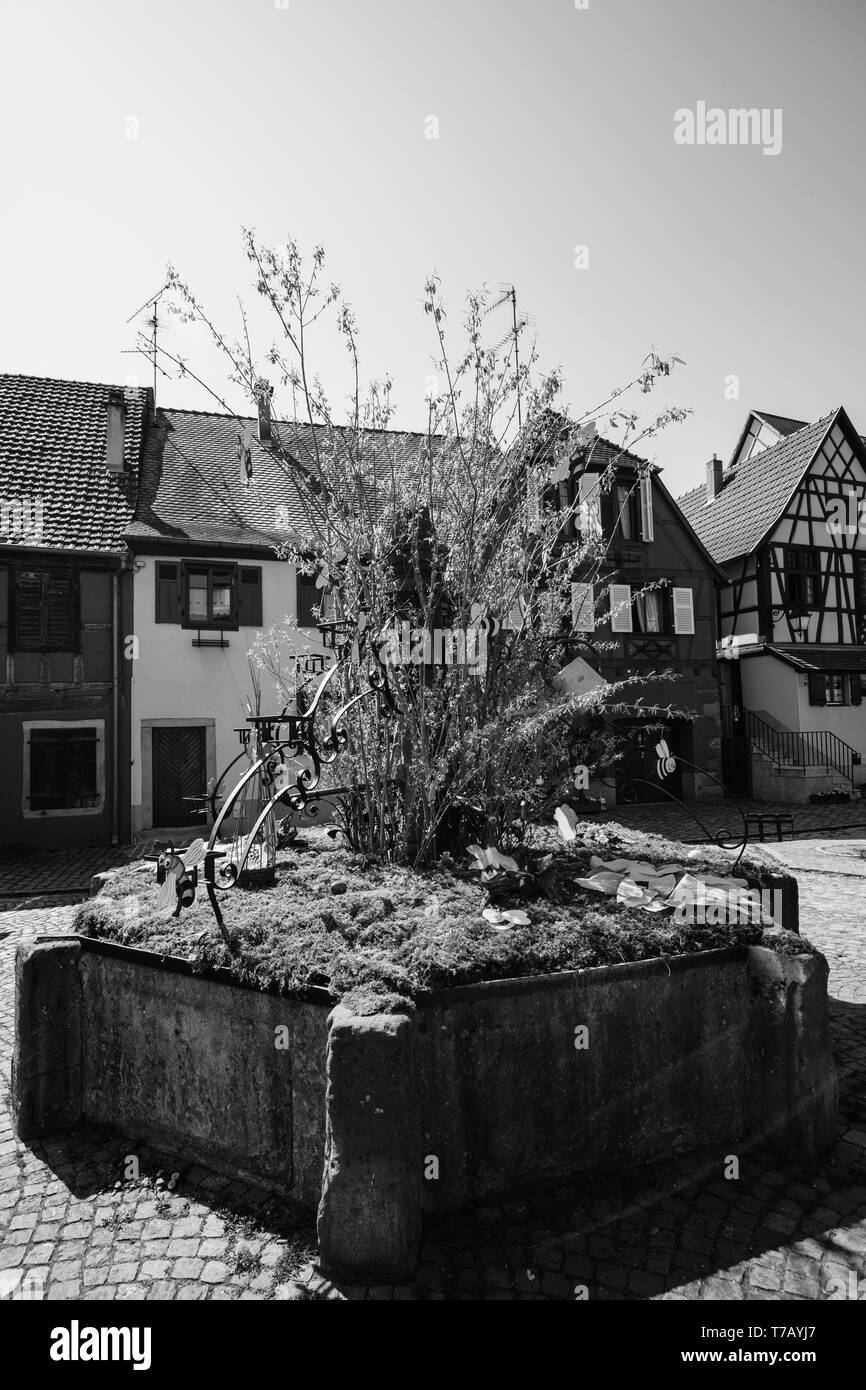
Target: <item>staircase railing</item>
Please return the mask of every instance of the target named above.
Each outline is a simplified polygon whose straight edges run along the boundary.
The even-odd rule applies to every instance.
[[[780,767],[832,767],[853,784],[853,767],[861,762],[859,755],[853,747],[830,731],[824,730],[803,732],[775,729],[753,712],[737,706],[722,706],[722,722],[724,735],[747,737],[752,744]]]

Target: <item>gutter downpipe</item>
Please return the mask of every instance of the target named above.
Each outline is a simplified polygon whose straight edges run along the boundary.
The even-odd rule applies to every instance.
[[[120,616],[119,611],[120,605],[119,584],[123,561],[112,575],[112,635],[113,659],[112,682],[112,832],[111,845],[117,846],[119,839],[119,748],[120,674]]]

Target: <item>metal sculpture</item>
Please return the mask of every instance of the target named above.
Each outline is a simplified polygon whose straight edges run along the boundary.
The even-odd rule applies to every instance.
[[[636,793],[629,796],[630,787],[639,785],[651,787],[655,792],[660,791],[684,810],[699,826],[709,842],[715,843],[717,847],[730,851],[739,850],[731,870],[736,871],[749,840],[748,825],[745,812],[728,788],[716,777],[705,769],[677,755],[672,755],[665,739],[661,739],[656,745],[655,750],[657,757],[656,769],[660,784],[677,770],[678,765],[699,773],[719,786],[736,807],[742,819],[742,836],[736,839],[726,827],[713,834],[705,825],[691,807],[663,785],[659,785],[644,778],[631,777],[622,789],[624,800],[636,801]]]
[[[396,708],[386,672],[372,644],[366,686],[350,697],[328,720],[326,733],[320,738],[318,724],[327,690],[335,675],[350,663],[360,672],[367,644],[366,625],[363,621],[319,624],[324,645],[334,651],[334,663],[324,672],[309,707],[282,710],[278,715],[248,715],[247,727],[237,730],[243,748],[207,794],[213,822],[207,847],[199,840],[179,857],[171,846],[164,852],[174,857],[158,873],[159,882],[166,882],[159,906],[169,905],[166,874],[171,874],[179,904],[174,915],[194,900],[198,865],[202,863],[205,887],[216,922],[230,950],[235,950],[233,939],[226,930],[217,895],[241,885],[271,881],[275,860],[277,806],[286,806],[295,813],[318,814],[316,791],[324,768],[333,763],[350,742],[345,720],[350,710],[364,700],[375,697],[384,718]],[[250,763],[220,805],[222,790],[233,767],[244,758]],[[222,837],[233,819],[232,836]],[[308,765],[291,767],[304,757]],[[314,667],[325,658],[313,658]]]
[[[192,905],[198,880],[197,868],[204,860],[206,851],[204,839],[197,839],[185,850],[178,852],[172,841],[163,846],[157,844],[157,882],[162,886],[157,899],[157,908],[164,909],[174,905],[173,917],[179,917],[181,909]]]

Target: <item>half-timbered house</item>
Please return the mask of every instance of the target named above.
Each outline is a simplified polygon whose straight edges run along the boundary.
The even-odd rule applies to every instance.
[[[715,457],[707,466],[706,482],[679,499],[684,514],[728,577],[720,593],[719,624],[726,768],[735,790],[764,799],[802,801],[840,787],[849,792],[862,784],[866,734],[862,695],[866,661],[866,447],[842,406],[813,423],[760,412],[750,412],[727,468]]]
[[[614,683],[636,676],[640,681],[624,689],[620,699],[656,712],[621,714],[605,722],[626,739],[617,759],[596,788],[609,800],[665,800],[668,791],[687,799],[715,799],[722,796],[718,671],[716,657],[716,587],[725,577],[663,483],[660,467],[600,436],[572,448],[575,432],[564,426],[553,444],[554,466],[546,469],[545,505],[564,512],[563,534],[567,537],[601,542],[590,569],[574,573],[570,627],[578,672],[586,655],[603,679]],[[663,737],[676,761],[676,769],[662,781],[658,778],[656,744]]]

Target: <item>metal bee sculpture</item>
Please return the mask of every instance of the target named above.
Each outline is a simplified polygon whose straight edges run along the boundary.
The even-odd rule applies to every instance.
[[[742,819],[742,831],[739,837],[733,836],[728,829],[724,828],[713,834],[700,819],[693,809],[667,788],[639,777],[631,777],[623,788],[623,800],[634,802],[637,798],[636,786],[650,786],[656,792],[661,791],[663,795],[677,804],[695,821],[710,842],[714,843],[720,848],[739,851],[732,867],[734,872],[745,850],[749,837],[746,816],[742,807],[723,782],[705,769],[677,755],[672,754],[666,740],[662,738],[655,746],[657,775],[660,784],[680,766],[699,773],[719,786],[736,807]]]
[[[156,905],[161,910],[174,906],[173,917],[179,917],[182,909],[190,907],[194,901],[198,877],[197,868],[205,860],[206,848],[204,839],[198,839],[179,853],[172,842],[154,847],[158,850],[157,867],[157,881],[161,886]]]

